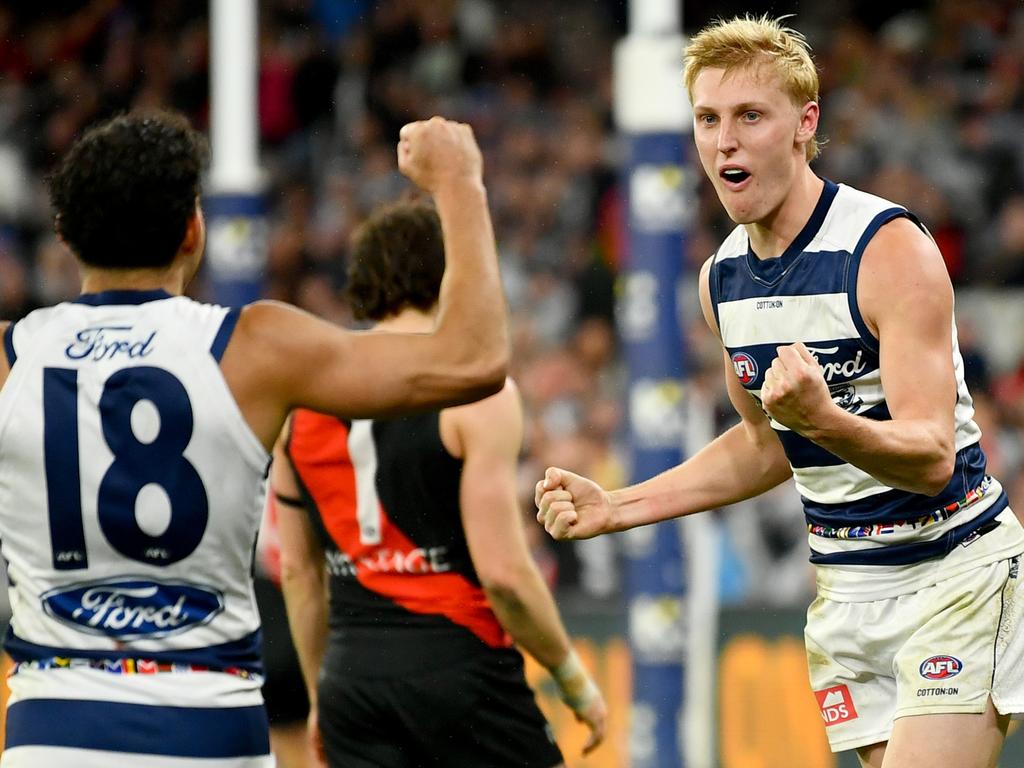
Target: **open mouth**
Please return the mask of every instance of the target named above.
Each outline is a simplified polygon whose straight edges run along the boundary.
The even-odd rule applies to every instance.
[[[726,181],[733,184],[739,184],[750,178],[750,173],[742,168],[727,168],[720,171],[720,177]]]

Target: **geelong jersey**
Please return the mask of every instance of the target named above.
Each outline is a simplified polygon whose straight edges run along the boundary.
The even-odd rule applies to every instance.
[[[346,666],[379,670],[416,659],[450,658],[477,650],[508,647],[511,641],[493,614],[473,568],[461,521],[459,495],[462,462],[446,452],[439,434],[439,411],[391,419],[345,421],[301,409],[294,413],[287,451],[307,508],[323,543],[330,580],[330,614],[331,644],[343,650]]]
[[[146,753],[184,760],[220,758],[224,765],[264,765],[269,748],[260,692],[259,620],[251,585],[253,547],[261,513],[268,454],[242,417],[218,366],[239,313],[157,291],[110,291],[36,311],[9,327],[4,346],[12,369],[0,396],[0,538],[9,569],[12,621],[4,646],[15,662],[4,766],[21,755],[52,765],[62,750],[83,748],[115,753]],[[140,755],[132,755],[131,765],[148,765]],[[110,755],[97,760],[106,765],[118,764]]]
[[[869,419],[890,420],[880,375],[878,343],[859,312],[856,287],[861,255],[879,227],[898,217],[914,218],[904,208],[877,197],[826,180],[821,197],[805,227],[779,258],[760,260],[752,253],[744,227],[737,227],[716,252],[710,271],[709,288],[722,338],[741,384],[758,402],[764,375],[776,356],[776,346],[802,341],[818,362],[834,401],[847,411]],[[986,474],[986,459],[979,445],[980,431],[973,419],[973,404],[963,379],[963,364],[953,327],[952,357],[958,392],[954,410],[956,467],[948,486],[934,498],[890,487],[777,422],[771,421],[789,460],[805,512],[813,563],[825,566],[907,566],[946,554],[963,543],[967,545],[999,524],[995,520],[1007,506],[1007,498],[998,482]],[[1014,548],[1024,542],[1016,526]]]

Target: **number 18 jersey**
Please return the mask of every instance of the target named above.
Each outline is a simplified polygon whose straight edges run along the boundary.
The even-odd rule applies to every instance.
[[[8,565],[13,619],[4,645],[16,663],[8,725],[8,748],[97,750],[162,755],[166,758],[227,759],[226,765],[261,765],[268,750],[260,692],[259,619],[251,587],[252,556],[262,508],[268,453],[245,422],[218,365],[239,313],[157,291],[110,291],[34,312],[11,326],[3,340],[11,371],[0,395],[0,538]],[[136,722],[165,722],[173,732],[131,726]]]

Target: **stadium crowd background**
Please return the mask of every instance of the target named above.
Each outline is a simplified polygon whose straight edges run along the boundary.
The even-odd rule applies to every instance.
[[[405,121],[438,113],[472,123],[484,151],[487,181],[513,322],[513,371],[524,396],[529,429],[521,468],[524,517],[532,518],[532,486],[548,463],[572,468],[613,487],[629,478],[627,433],[622,403],[626,376],[616,347],[615,278],[626,263],[623,196],[617,173],[620,149],[611,115],[611,47],[626,32],[626,4],[612,0],[267,0],[260,5],[259,125],[270,217],[265,296],[288,300],[342,323],[350,319],[340,296],[350,232],[373,206],[408,190],[393,161],[397,131]],[[772,12],[796,11],[795,25],[807,34],[823,72],[823,133],[829,140],[815,168],[823,175],[904,203],[931,227],[958,290],[961,341],[992,471],[1004,481],[1016,510],[1024,512],[1024,314],[1024,244],[1024,9],[1017,0],[944,0],[879,4],[847,0],[827,3],[773,3]],[[72,259],[52,233],[44,176],[77,134],[91,123],[132,107],[169,106],[181,110],[201,129],[208,126],[208,20],[204,3],[173,0],[26,1],[12,0],[0,6],[0,319],[16,319],[36,307],[76,296],[79,283]],[[743,508],[722,513],[722,592],[727,601],[803,605],[813,589],[796,495],[781,489]],[[555,547],[530,523],[538,558],[561,593],[612,604],[620,591],[618,542],[613,537]],[[721,427],[732,417],[721,383],[721,353],[692,311],[687,336],[691,386],[713,394]],[[709,185],[700,185],[697,221],[684,255],[693,273],[730,227]],[[690,32],[714,16],[769,9],[764,3],[687,3],[684,27]]]

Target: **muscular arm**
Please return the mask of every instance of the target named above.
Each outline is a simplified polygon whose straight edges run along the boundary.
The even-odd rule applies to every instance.
[[[725,381],[729,399],[741,418],[741,422],[725,432],[681,464],[641,483],[611,492],[612,509],[611,530],[616,531],[727,505],[756,496],[780,484],[791,476],[791,470],[781,445],[760,407],[739,383],[727,352],[723,349]],[[699,280],[700,301],[706,322],[717,336],[718,332],[709,291],[710,259],[702,268]]]
[[[259,302],[244,309],[220,366],[249,424],[267,447],[272,445],[289,410],[297,405],[348,418],[370,418],[411,410],[469,402],[500,390],[503,383],[508,354],[505,304],[498,270],[494,236],[479,167],[479,154],[470,134],[446,132],[452,125],[429,122],[415,138],[429,140],[416,158],[400,160],[402,171],[432,191],[442,225],[447,265],[440,291],[438,321],[432,334],[407,334],[347,331],[280,303]]]
[[[772,369],[782,368],[781,401],[765,392],[765,406],[781,422],[889,486],[927,495],[938,494],[950,480],[955,461],[954,410],[957,395],[952,356],[952,288],[937,246],[908,219],[897,219],[881,228],[864,252],[858,280],[858,297],[862,315],[879,340],[881,377],[891,421],[874,421],[849,413],[832,403],[818,366],[804,349],[783,347]]]
[[[516,470],[523,429],[522,411],[516,386],[509,380],[501,392],[478,403],[444,412],[441,419],[450,419],[463,463],[460,491],[462,522],[473,564],[496,617],[517,644],[548,669],[559,688],[563,700],[591,730],[584,748],[585,754],[595,748],[604,738],[606,711],[604,699],[574,652],[554,601],[532,557],[527,544],[516,493]]]
[[[471,557],[482,585],[500,622],[517,643],[549,670],[564,662],[570,650],[569,638],[559,616],[555,603],[530,554],[522,524],[516,493],[516,468],[523,427],[521,406],[515,386],[510,380],[500,393],[473,405],[446,411],[442,418],[451,418],[464,460],[460,490],[462,519]]]
[[[318,675],[326,644],[327,628],[327,594],[323,552],[317,541],[307,512],[303,507],[275,499],[281,551],[281,581],[290,628],[312,709],[316,709]],[[271,492],[287,499],[299,499],[299,492],[288,457],[280,442],[275,447],[271,475]]]

